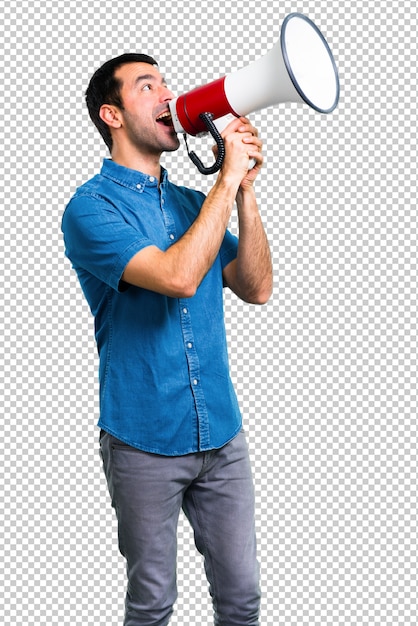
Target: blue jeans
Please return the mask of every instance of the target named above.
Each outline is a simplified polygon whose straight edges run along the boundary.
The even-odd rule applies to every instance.
[[[246,441],[243,431],[222,449],[176,457],[166,457],[139,451],[102,432],[100,445],[104,469],[112,502],[118,521],[119,549],[126,559],[128,583],[124,626],[167,626],[177,597],[176,572],[178,514],[182,508],[193,528],[196,547],[204,557],[205,570],[213,603],[216,626],[258,626],[260,596],[254,520],[254,490]]]

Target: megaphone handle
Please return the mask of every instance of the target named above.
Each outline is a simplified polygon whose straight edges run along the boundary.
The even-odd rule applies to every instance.
[[[201,173],[205,175],[213,174],[219,171],[223,163],[225,155],[225,146],[221,135],[213,122],[213,115],[210,113],[201,113],[199,116],[205,124],[208,131],[216,142],[218,150],[218,154],[215,163],[209,167],[205,167],[194,151],[190,152],[188,147],[186,134],[184,137],[188,154],[189,157]]]

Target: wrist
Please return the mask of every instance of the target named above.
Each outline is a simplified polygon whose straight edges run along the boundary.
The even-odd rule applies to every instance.
[[[218,175],[217,179],[214,186],[220,190],[234,201],[239,191],[240,180],[237,180],[237,177],[232,176],[227,173],[225,173],[221,170]]]
[[[238,205],[242,204],[246,202],[252,202],[252,203],[256,201],[256,196],[254,188],[252,184],[248,186],[239,186],[236,197],[237,203]]]

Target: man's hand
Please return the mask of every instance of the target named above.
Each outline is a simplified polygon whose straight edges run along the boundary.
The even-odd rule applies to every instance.
[[[258,131],[247,118],[243,117],[234,120],[226,127],[222,133],[226,151],[224,163],[222,167],[222,174],[227,177],[232,177],[239,180],[240,189],[252,187],[253,184],[262,166],[263,161],[263,157],[261,153],[262,143],[258,136]],[[254,167],[249,170],[249,163],[250,159],[254,159],[256,163]],[[216,155],[217,148],[215,146],[214,151]]]

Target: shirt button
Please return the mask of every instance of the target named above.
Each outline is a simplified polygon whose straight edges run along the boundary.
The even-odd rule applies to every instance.
[[[187,308],[183,308],[183,313],[186,314],[188,313],[188,309]]]
[[[198,380],[196,379],[193,380],[193,385],[196,386],[198,385]]]
[[[170,240],[174,240],[175,238],[174,234],[170,234],[169,236]]]
[[[153,183],[155,180],[156,179],[152,176],[149,177],[149,182]]]
[[[141,189],[141,185],[139,182],[136,186],[136,188],[140,190]]]
[[[193,345],[190,341],[187,345],[187,346],[190,350],[193,346]]]

